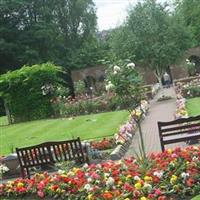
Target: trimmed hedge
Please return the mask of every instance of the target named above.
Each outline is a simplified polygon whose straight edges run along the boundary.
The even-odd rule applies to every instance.
[[[56,90],[59,85],[62,85],[63,81],[59,76],[62,72],[61,67],[56,66],[51,63],[47,63],[43,64],[35,65],[31,66],[25,66],[18,70],[13,71],[7,73],[0,76],[0,96],[3,98],[7,105],[10,113],[12,122],[17,122],[26,121],[45,118],[49,117],[54,114],[54,110],[51,103],[51,99],[57,94]]]

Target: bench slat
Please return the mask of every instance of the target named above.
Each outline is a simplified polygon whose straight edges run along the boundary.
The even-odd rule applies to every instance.
[[[158,121],[158,124],[162,127],[172,125],[185,123],[186,121],[186,123],[191,122],[197,121],[200,120],[200,115],[198,115],[198,116],[186,118],[183,118],[167,122],[162,122]]]
[[[160,129],[162,130],[162,133],[169,132],[177,130],[186,129],[190,129],[191,128],[192,129],[196,127],[200,127],[200,123],[196,123],[192,124],[184,125],[179,124],[181,125],[177,124],[178,125],[180,125],[175,127],[169,128],[164,128]]]
[[[193,139],[195,140],[200,139],[200,133],[196,134],[195,133],[192,137],[190,136],[185,136],[178,138],[168,139],[164,139],[163,142],[164,144],[168,144],[181,142],[186,141]]]

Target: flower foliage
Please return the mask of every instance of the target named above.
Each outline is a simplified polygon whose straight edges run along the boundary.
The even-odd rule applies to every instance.
[[[194,196],[200,192],[200,147],[194,147],[190,146],[185,149],[176,148],[175,150],[166,150],[164,153],[152,154],[148,157],[148,162],[149,168],[144,171],[137,160],[133,158],[117,161],[109,161],[96,165],[92,164],[88,166],[87,164],[80,168],[74,168],[69,171],[63,171],[50,175],[46,173],[40,174],[36,174],[30,179],[17,179],[4,184],[0,184],[0,197],[20,197],[30,195],[37,196],[41,198],[48,197],[52,197],[62,199],[70,199],[107,200],[109,199],[128,200],[132,199],[137,200],[165,200],[170,199],[170,197],[178,196],[178,199],[182,199],[186,196]]]

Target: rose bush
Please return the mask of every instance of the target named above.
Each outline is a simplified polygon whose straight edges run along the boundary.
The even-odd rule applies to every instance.
[[[140,161],[133,158],[117,161],[107,161],[107,162],[95,165],[85,165],[81,168],[74,168],[69,171],[63,171],[50,175],[48,173],[36,174],[30,179],[22,179],[20,178],[0,185],[0,197],[4,198],[9,197],[13,198],[33,195],[34,197],[43,198],[73,199],[104,200],[112,199],[123,200],[166,200],[172,197],[179,197],[176,199],[182,199],[185,197],[198,195],[200,191],[200,147],[196,147],[190,146],[185,149],[177,148],[173,150],[167,150],[163,153],[151,154],[148,158],[148,168],[144,168],[140,165]]]

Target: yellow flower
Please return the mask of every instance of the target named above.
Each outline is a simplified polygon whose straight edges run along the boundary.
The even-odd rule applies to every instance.
[[[131,175],[127,175],[126,178],[126,180],[130,179],[132,176]]]
[[[149,200],[145,197],[141,197],[140,200]]]
[[[75,173],[80,170],[79,169],[79,168],[74,167],[73,170],[74,174]]]
[[[170,154],[172,154],[173,150],[172,149],[168,149],[167,152]]]
[[[118,181],[118,186],[122,185],[122,181]]]
[[[178,177],[176,175],[172,175],[171,180],[170,178],[170,182],[173,186],[176,182]]]
[[[127,199],[123,199],[126,200],[131,200],[129,198],[125,198]]]
[[[19,188],[20,188],[24,186],[24,183],[20,182],[17,184],[18,189]]]
[[[142,186],[141,183],[137,182],[139,183],[137,183],[134,185],[136,189],[139,189],[137,190],[141,189]]]
[[[140,112],[142,111],[136,111],[136,116],[139,117],[140,117],[142,113]]]
[[[58,193],[62,193],[62,190],[59,188],[57,188],[56,191]]]
[[[145,176],[144,178],[145,182],[151,182],[152,181],[152,177],[148,176]]]
[[[93,199],[93,195],[91,194],[90,193],[87,197],[88,200],[92,200]]]

